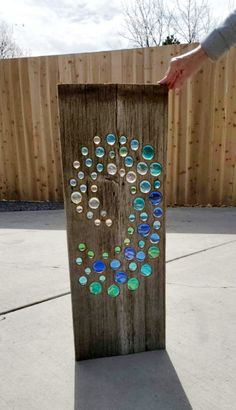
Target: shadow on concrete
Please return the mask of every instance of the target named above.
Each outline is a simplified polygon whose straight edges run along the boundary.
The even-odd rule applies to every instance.
[[[74,410],[163,410],[188,410],[192,409],[175,370],[166,351],[153,351],[123,356],[113,357],[76,362],[75,367],[75,401]]]

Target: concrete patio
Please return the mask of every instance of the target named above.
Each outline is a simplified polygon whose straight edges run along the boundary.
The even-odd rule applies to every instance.
[[[168,210],[167,227],[167,350],[74,363],[74,354],[64,211],[1,212],[0,217],[1,288],[0,293],[0,403],[0,410],[175,410],[195,409],[200,410],[232,410],[236,409],[236,232],[236,208],[177,208]]]

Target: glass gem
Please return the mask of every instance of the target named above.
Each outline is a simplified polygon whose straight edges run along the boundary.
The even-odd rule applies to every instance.
[[[130,262],[128,266],[130,271],[134,272],[137,268],[137,263],[135,262]]]
[[[162,193],[158,191],[154,191],[150,192],[150,193],[148,197],[152,205],[159,205],[161,203],[162,199]]]
[[[78,213],[82,213],[83,211],[83,206],[79,205],[76,207],[77,214]]]
[[[69,180],[69,183],[71,187],[75,187],[77,184],[77,183],[76,179],[72,178]]]
[[[93,140],[96,145],[97,145],[101,142],[101,138],[99,136],[95,136]]]
[[[145,224],[145,223],[143,224],[139,224],[137,228],[138,233],[142,236],[145,237],[147,237],[149,234],[151,228],[149,224]]]
[[[149,145],[145,145],[142,150],[142,157],[146,160],[152,160],[154,156],[154,150],[153,146]]]
[[[124,240],[124,244],[127,245],[129,245],[131,241],[129,238],[125,238]]]
[[[114,145],[116,141],[116,138],[114,134],[107,134],[106,138],[106,142],[110,145]]]
[[[90,267],[86,267],[84,270],[84,271],[88,276],[91,272],[91,268]]]
[[[117,171],[117,166],[113,163],[109,163],[107,166],[107,170],[108,174],[113,175],[115,175]]]
[[[87,191],[87,186],[85,184],[81,184],[83,185],[80,185],[80,190],[83,194],[84,193]]]
[[[117,272],[114,274],[114,278],[117,283],[123,284],[127,282],[128,278],[127,274],[124,272]]]
[[[126,247],[124,251],[124,255],[127,260],[133,260],[135,257],[136,253],[134,248],[130,247]]]
[[[136,214],[130,214],[129,216],[129,220],[132,222],[134,222],[136,218],[135,215]]]
[[[91,158],[87,158],[85,161],[85,165],[88,167],[91,167],[93,163],[92,159]]]
[[[145,175],[147,173],[148,169],[148,165],[144,162],[139,162],[137,165],[137,172],[141,175]]]
[[[114,152],[113,150],[109,152],[109,158],[114,159],[115,157],[115,150]]]
[[[91,174],[91,178],[94,180],[98,179],[97,178],[97,173],[96,172],[92,172]]]
[[[147,180],[142,180],[140,183],[140,191],[143,193],[148,193],[151,189],[151,185],[149,181]]]
[[[100,226],[101,224],[101,220],[99,219],[95,219],[94,222],[95,226]]]
[[[136,173],[133,171],[129,171],[126,175],[126,181],[129,183],[134,183],[136,181],[137,177]]]
[[[81,170],[78,174],[78,178],[81,179],[85,178],[84,177],[84,172],[82,171]]]
[[[137,193],[137,189],[136,186],[131,186],[130,188],[130,192],[133,196],[134,195]]]
[[[115,270],[119,268],[121,266],[121,262],[117,259],[113,259],[110,263],[110,267]]]
[[[156,233],[152,233],[150,237],[150,242],[153,243],[159,243],[160,241],[160,236]]]
[[[101,260],[96,260],[93,264],[92,266],[94,271],[98,273],[102,273],[106,268],[106,264]]]
[[[161,185],[161,182],[159,180],[155,180],[154,183],[154,187],[155,189],[159,189]]]
[[[157,258],[160,254],[160,250],[159,248],[155,246],[152,246],[148,248],[148,254],[152,259]]]
[[[83,261],[81,257],[77,257],[76,260],[75,260],[77,265],[81,265]]]
[[[130,156],[126,156],[124,162],[126,167],[132,167],[134,162],[133,158]]]
[[[102,163],[97,163],[96,168],[98,172],[102,172],[104,168],[104,167]]]
[[[86,248],[86,244],[84,243],[79,243],[78,248],[80,251],[84,251]]]
[[[109,256],[108,252],[103,252],[103,254],[102,255],[104,259],[108,259]]]
[[[97,185],[92,185],[91,188],[92,193],[93,192],[97,192],[98,188]]]
[[[139,147],[139,141],[136,139],[132,139],[130,143],[130,146],[132,150],[137,151]]]
[[[142,212],[140,215],[140,219],[143,221],[147,221],[148,217],[148,214],[146,212]]]
[[[161,226],[161,222],[159,221],[154,221],[153,226],[154,229],[159,230]]]
[[[119,149],[119,153],[121,157],[126,157],[126,156],[128,153],[128,151],[126,147],[122,147]]]
[[[156,208],[153,210],[153,215],[158,218],[162,217],[163,213],[163,212],[162,208],[158,208],[160,207]]]
[[[100,158],[104,156],[105,152],[104,148],[102,147],[96,147],[95,151],[95,155]]]
[[[100,214],[102,217],[106,217],[107,213],[107,211],[103,210],[100,212]]]
[[[120,246],[116,246],[115,249],[115,253],[119,254],[121,251],[121,247]]]
[[[124,177],[126,172],[125,169],[121,168],[120,167],[119,174],[121,177]]]
[[[122,144],[122,145],[126,143],[127,141],[127,137],[123,135],[119,137],[121,138],[119,140],[120,144]]]
[[[84,286],[85,285],[87,284],[87,277],[85,276],[81,276],[79,279],[79,283]]]
[[[106,278],[104,275],[100,275],[99,278],[99,279],[101,282],[105,282]]]
[[[149,264],[143,264],[141,267],[141,274],[144,276],[150,276],[152,273],[152,266]]]
[[[92,282],[89,287],[91,293],[95,295],[100,294],[102,290],[102,286],[101,283],[97,282]]]
[[[144,261],[146,257],[146,254],[142,251],[138,251],[136,255],[137,260],[140,261]]]
[[[73,163],[73,167],[76,169],[78,169],[80,166],[80,162],[78,161],[74,161]]]
[[[162,170],[162,165],[160,163],[156,162],[152,163],[150,165],[150,172],[152,176],[157,176],[161,174]]]
[[[132,235],[134,232],[134,228],[132,227],[128,227],[127,231],[129,235]]]
[[[87,252],[88,257],[92,259],[95,255],[94,251],[90,250]]]
[[[108,227],[110,227],[112,224],[112,220],[108,218],[105,222]]]
[[[82,155],[86,156],[87,154],[88,156],[88,148],[86,147],[82,147],[81,150]]]
[[[87,217],[88,219],[92,219],[93,217],[93,212],[92,211],[88,211],[87,213]]]
[[[145,200],[141,197],[136,197],[133,201],[133,206],[135,210],[140,211],[144,209],[145,205]]]
[[[82,200],[82,196],[80,192],[76,191],[72,193],[71,196],[71,201],[75,204],[79,204]]]
[[[90,199],[88,203],[90,208],[95,209],[97,209],[99,207],[100,203],[99,199],[97,197],[94,197],[90,198]]]
[[[144,248],[145,244],[145,241],[141,240],[139,242],[138,240],[138,245],[140,248]]]
[[[113,284],[114,285],[109,286],[107,290],[108,295],[112,297],[116,297],[119,296],[120,292],[120,290],[118,286]]]
[[[134,278],[130,278],[128,281],[128,289],[132,291],[133,291],[137,290],[139,286],[139,282],[137,278],[133,277]]]

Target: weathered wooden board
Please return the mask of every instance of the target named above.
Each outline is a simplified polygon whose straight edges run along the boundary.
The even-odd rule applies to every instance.
[[[68,246],[72,299],[76,360],[165,348],[165,183],[167,128],[167,90],[157,85],[122,85],[112,84],[88,85],[59,85],[60,132],[64,182],[64,192],[66,208]],[[86,191],[81,194],[81,201],[78,205],[72,202],[71,197],[72,192],[80,192],[80,185],[85,185]],[[140,161],[148,164],[148,170],[144,176],[137,171],[137,165]],[[154,148],[154,157],[148,160],[143,151],[148,144]],[[134,208],[135,198],[143,198],[144,207],[141,211]],[[99,198],[100,204],[97,209],[91,209],[89,200],[93,197]],[[113,176],[107,172],[108,162],[116,165],[117,171]],[[106,136],[112,133],[117,138],[113,146],[107,143]],[[102,147],[106,150],[104,156],[100,158],[96,156],[96,147]],[[164,214],[157,219],[152,213],[155,208],[160,208]],[[130,144],[133,139],[139,140],[138,150],[132,150]],[[120,291],[119,296],[113,297],[108,294],[110,289]],[[148,264],[153,273],[149,276],[145,276],[140,272],[148,269]],[[120,261],[120,267],[116,269],[110,264],[114,259]],[[96,163],[103,163],[104,169],[101,173],[96,170]],[[154,182],[157,178],[161,184],[160,189],[154,189]],[[157,258],[150,257],[150,247],[154,253],[161,251]],[[144,180],[149,181],[142,184],[147,192],[140,192],[140,182]],[[137,179],[134,183],[127,182],[128,174]],[[127,136],[127,143],[120,144],[120,136]],[[97,146],[94,141],[94,136],[99,136],[102,140]],[[79,243],[85,244],[87,248],[81,252],[78,248]],[[76,179],[76,187],[70,187],[70,178]],[[88,149],[88,155],[82,155],[81,150],[82,146]],[[154,221],[162,223],[157,231],[153,226]],[[74,161],[80,161],[80,166],[77,170],[73,166]],[[92,166],[86,166],[85,162],[89,157],[92,161]],[[129,156],[133,157],[133,166],[124,165],[130,161]],[[150,165],[157,162],[162,165],[162,173],[159,166],[155,167]],[[91,185],[97,185],[97,192],[91,192]],[[87,219],[87,212],[93,212],[93,219]],[[97,172],[97,179],[92,180],[91,172]],[[150,169],[157,170],[158,176],[151,175]],[[84,179],[79,179],[77,174],[84,171]],[[94,288],[102,291],[96,295],[91,292]],[[106,226],[107,218],[112,220],[112,226]],[[120,176],[120,169],[125,169],[126,175]],[[83,212],[77,212],[76,206],[83,207]],[[129,219],[130,213],[135,215],[134,222]],[[92,250],[95,256],[90,258],[87,253]],[[121,249],[120,254],[114,251],[118,245]],[[137,290],[131,290],[130,286],[139,285]],[[87,283],[83,285],[78,281],[80,277]],[[109,151],[114,151],[114,158],[110,158]],[[131,193],[132,186],[137,188],[136,193]],[[91,273],[87,274],[84,270],[90,267]],[[107,279],[103,282],[99,279],[102,275]],[[100,216],[103,210],[107,212],[106,216]],[[96,226],[96,219],[100,220],[100,225]],[[126,153],[124,147],[127,147],[128,155],[123,157]],[[139,240],[144,242],[141,249]],[[135,269],[135,262],[138,268],[134,271],[129,268]],[[143,207],[142,200],[138,207]]]

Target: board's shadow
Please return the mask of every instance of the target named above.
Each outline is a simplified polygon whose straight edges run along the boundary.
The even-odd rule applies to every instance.
[[[161,350],[130,355],[76,362],[75,367],[75,410],[163,410],[188,410],[192,409],[175,370],[166,351]]]

